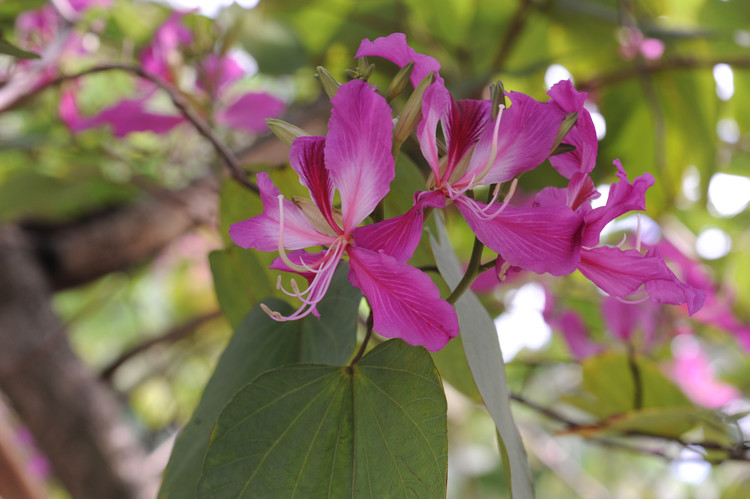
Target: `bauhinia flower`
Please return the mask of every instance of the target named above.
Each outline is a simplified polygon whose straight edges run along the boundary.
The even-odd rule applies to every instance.
[[[549,272],[554,275],[565,275],[575,270],[579,259],[581,216],[566,207],[517,208],[509,203],[516,183],[512,183],[504,203],[496,203],[498,188],[490,203],[484,204],[471,198],[468,192],[478,187],[511,181],[520,174],[534,169],[549,157],[566,114],[559,106],[539,102],[521,93],[509,92],[510,108],[500,109],[494,121],[491,100],[454,100],[439,78],[425,90],[422,105],[422,117],[417,134],[422,152],[432,170],[429,187],[455,204],[479,240],[495,252],[508,264],[539,273]],[[402,66],[413,61],[412,83],[416,85],[429,72],[437,72],[441,67],[434,58],[417,53],[407,45],[404,34],[397,33],[374,41],[364,40],[356,56],[380,56]],[[438,153],[438,123],[442,128],[446,151],[442,158]]]
[[[245,75],[240,58],[231,52],[224,54],[209,54],[195,66],[197,75],[192,95],[213,113],[213,120],[222,125],[238,130],[258,133],[268,130],[264,119],[278,116],[286,106],[283,101],[266,92],[245,92],[238,95],[230,89],[231,85]],[[108,124],[116,137],[123,137],[133,132],[148,131],[159,134],[167,133],[178,125],[187,121],[181,114],[165,114],[150,110],[153,94],[160,89],[150,81],[140,79],[138,95],[130,99],[124,99],[94,116],[86,117],[79,112],[75,86],[64,89],[59,108],[61,117],[68,127],[76,132]],[[192,34],[181,22],[186,12],[174,12],[156,31],[153,42],[142,51],[140,57],[141,65],[146,72],[171,85],[177,85],[182,67],[181,50],[192,41]]]
[[[439,350],[458,333],[457,316],[452,306],[440,298],[439,290],[428,276],[406,263],[418,244],[421,231],[421,206],[439,204],[433,199],[419,200],[415,209],[402,216],[372,225],[358,227],[388,193],[395,174],[391,151],[393,126],[389,105],[364,82],[355,80],[341,86],[331,102],[333,108],[327,137],[298,137],[291,146],[290,164],[300,177],[300,182],[309,189],[311,199],[286,200],[275,187],[267,174],[259,173],[257,178],[264,207],[263,214],[232,225],[229,233],[235,243],[245,248],[280,252],[272,267],[296,273],[308,279],[308,287],[302,291],[293,279],[290,291],[284,290],[288,295],[299,298],[302,304],[297,311],[286,317],[265,307],[266,312],[277,321],[295,320],[316,312],[316,305],[324,297],[338,263],[348,256],[350,282],[361,290],[371,305],[375,331],[386,337],[397,337],[413,345],[421,345],[430,350]],[[334,209],[332,202],[336,191],[340,194],[341,210]],[[322,245],[323,251],[309,254],[303,249]],[[419,218],[418,230],[414,230],[414,219]]]

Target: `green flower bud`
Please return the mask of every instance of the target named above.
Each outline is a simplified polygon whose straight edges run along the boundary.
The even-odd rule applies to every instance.
[[[269,118],[265,120],[272,132],[283,142],[290,147],[295,138],[302,136],[307,136],[311,135],[298,127],[282,120]]]
[[[324,90],[329,98],[333,98],[336,94],[341,83],[336,80],[324,67],[318,66],[316,69],[316,74]]]

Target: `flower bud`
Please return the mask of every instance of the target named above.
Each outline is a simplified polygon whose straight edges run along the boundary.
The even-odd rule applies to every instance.
[[[304,136],[309,136],[310,134],[298,127],[282,120],[269,118],[265,120],[271,131],[283,142],[290,147],[292,143],[297,137]]]
[[[490,84],[490,95],[492,102],[492,117],[493,121],[495,120],[499,111],[499,106],[501,105],[505,108],[507,108],[507,104],[502,81],[498,80],[498,81]]]
[[[319,65],[316,69],[316,74],[324,90],[329,98],[333,98],[336,94],[341,84],[323,67]]]
[[[422,98],[427,87],[435,81],[435,72],[429,72],[412,93],[400,114],[394,130],[394,135],[393,152],[395,157],[403,143],[409,136],[421,118]]]
[[[577,122],[578,112],[574,112],[567,115],[559,127],[557,135],[553,144],[551,148],[550,153],[551,154],[556,151],[556,150],[566,136]]]
[[[411,61],[402,68],[401,68],[389,85],[386,94],[386,100],[389,102],[399,95],[410,81],[411,74],[414,68],[414,62]]]

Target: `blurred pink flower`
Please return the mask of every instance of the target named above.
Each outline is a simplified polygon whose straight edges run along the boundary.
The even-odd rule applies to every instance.
[[[737,388],[718,379],[714,370],[707,356],[702,350],[698,341],[687,335],[682,335],[673,342],[673,356],[674,360],[667,370],[672,379],[678,384],[683,391],[693,402],[712,409],[718,408],[742,396]]]
[[[649,60],[655,60],[661,58],[664,52],[665,48],[664,44],[661,40],[653,38],[646,38],[638,28],[632,27],[622,28],[619,35],[620,43],[619,53],[622,58],[628,60],[632,60],[639,54]]]

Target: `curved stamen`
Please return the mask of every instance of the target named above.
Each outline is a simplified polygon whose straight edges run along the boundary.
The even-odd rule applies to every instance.
[[[479,182],[487,175],[494,164],[495,160],[497,157],[498,147],[498,143],[499,127],[502,115],[505,107],[502,103],[498,107],[499,110],[495,121],[493,132],[493,138],[492,142],[490,158],[487,164],[482,171],[476,180],[477,184]]]
[[[283,206],[284,197],[281,193],[277,197],[279,201],[279,226],[278,249],[279,256],[288,267],[299,272],[305,272],[309,270],[302,266],[293,263],[288,257],[285,252],[283,245],[284,223],[284,204]]]
[[[499,187],[496,187],[496,191],[493,196],[493,200],[483,208],[479,208],[474,202],[465,203],[476,217],[483,221],[489,221],[495,218],[506,209],[514,194],[519,180],[516,178],[512,182],[508,192],[505,197],[501,206],[491,213],[489,211],[493,208],[492,204],[496,198]]]
[[[615,299],[620,302],[625,304],[632,305],[639,304],[649,300],[649,296],[647,295],[643,297],[638,299],[631,300],[627,300],[623,298],[615,296]]]
[[[642,228],[641,222],[642,222],[640,212],[639,214],[638,212],[637,217],[636,241],[635,244],[636,250],[640,252],[641,242],[641,226]]]
[[[625,243],[627,240],[627,238],[628,236],[626,232],[623,236],[622,240],[614,247],[621,249],[622,249],[622,247]]]
[[[342,256],[347,244],[345,240],[339,238],[329,249],[324,258],[320,260],[321,266],[315,271],[315,276],[309,286],[303,291],[300,290],[295,280],[291,278],[292,293],[280,287],[281,291],[289,296],[293,296],[299,299],[303,303],[298,310],[288,316],[282,316],[280,313],[270,310],[267,306],[261,307],[271,318],[277,321],[289,321],[298,319],[306,316],[314,311],[317,304],[323,299],[333,277],[336,267]]]

